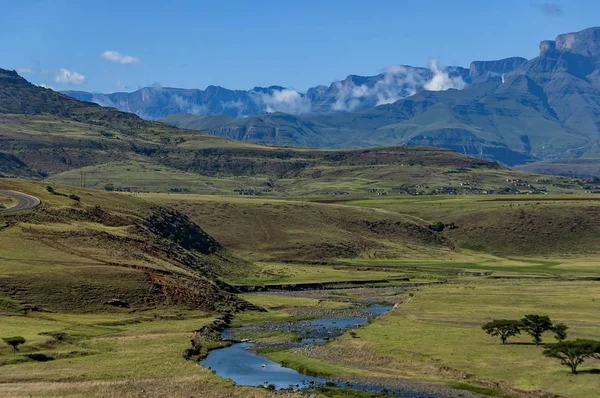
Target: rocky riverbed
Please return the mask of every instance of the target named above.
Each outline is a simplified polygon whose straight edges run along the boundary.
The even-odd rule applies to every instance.
[[[292,369],[286,368],[260,355],[260,350],[272,348],[290,349],[301,355],[318,358],[323,352],[330,351],[323,344],[341,335],[351,329],[359,328],[378,316],[392,309],[392,304],[377,304],[365,305],[359,302],[352,301],[353,308],[340,310],[316,309],[298,309],[299,312],[304,311],[303,315],[317,318],[308,320],[250,323],[237,328],[226,329],[222,334],[222,338],[244,342],[211,352],[207,358],[200,363],[210,367],[220,376],[231,378],[239,384],[247,385],[264,386],[271,384],[278,388],[286,388],[290,385],[310,388],[328,382],[340,387],[409,398],[440,398],[444,397],[455,398],[461,397],[470,398],[482,397],[481,395],[438,385],[393,378],[377,378],[365,376],[353,376],[322,379],[302,375]],[[381,288],[380,292],[387,294],[396,291],[390,288]],[[364,293],[363,289],[352,289],[355,294]],[[308,293],[305,291],[292,293]],[[279,336],[274,340],[271,336]]]

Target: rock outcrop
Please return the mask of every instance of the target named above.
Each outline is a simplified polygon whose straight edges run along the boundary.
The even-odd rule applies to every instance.
[[[556,39],[556,47],[558,50],[567,51],[589,57],[596,57],[600,56],[600,27],[593,27],[578,32],[563,34],[559,35]]]
[[[596,57],[600,56],[600,27],[593,27],[581,31],[558,35],[555,41],[549,40],[545,40],[540,43],[540,55],[553,50],[565,51],[585,56],[586,57]]]
[[[476,80],[487,75],[500,75],[514,71],[520,66],[527,62],[527,59],[520,57],[512,57],[503,59],[491,61],[475,61],[470,64],[469,76],[471,80]]]

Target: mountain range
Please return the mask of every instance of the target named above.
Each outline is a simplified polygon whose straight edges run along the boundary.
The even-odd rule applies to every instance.
[[[511,166],[543,160],[570,159],[590,159],[598,156],[600,116],[600,28],[596,27],[560,35],[554,40],[541,42],[539,56],[530,60],[516,57],[493,61],[475,61],[468,68],[440,68],[433,62],[430,69],[404,66],[389,69],[380,75],[368,77],[350,76],[343,81],[309,89],[304,95],[283,87],[256,88],[249,91],[232,91],[213,86],[204,91],[158,88],[146,88],[129,94],[121,93],[107,95],[105,104],[97,94],[67,92],[70,96],[127,110],[146,118],[158,118],[175,112],[164,119],[168,123],[238,140],[256,143],[331,148],[354,148],[396,145],[427,145],[453,149],[463,153],[492,159]],[[233,108],[227,107],[232,103],[242,104]]]
[[[31,84],[14,71],[0,69],[0,177],[43,179],[47,182],[119,191],[184,192],[210,194],[271,195],[281,196],[370,194],[405,193],[419,194],[515,192],[514,180],[538,180],[539,176],[505,168],[493,161],[468,156],[443,148],[412,146],[381,147],[368,149],[342,150],[311,149],[253,144],[179,128],[157,121],[145,120],[133,114],[75,99],[49,89]],[[295,116],[276,113],[269,115],[274,122]],[[210,117],[217,124],[225,122],[227,116]],[[518,190],[538,191],[536,186],[528,185]],[[557,177],[547,177],[547,181],[557,184],[562,180]]]
[[[341,81],[336,81],[327,86],[320,85],[310,88],[304,93],[283,86],[255,87],[250,90],[232,90],[218,86],[208,86],[205,90],[162,87],[157,84],[151,87],[146,87],[130,93],[122,92],[107,94],[78,91],[67,91],[63,93],[80,100],[117,108],[122,111],[133,113],[143,118],[151,120],[160,119],[173,114],[184,113],[200,116],[221,115],[238,118],[267,113],[279,112],[316,115],[350,111],[368,108],[397,101],[424,89],[443,90],[450,88],[463,88],[467,83],[480,78],[485,68],[506,69],[511,66],[527,60],[519,58],[505,60],[501,65],[478,65],[473,67],[473,75],[469,69],[458,67],[440,68],[434,60],[428,68],[405,66],[394,66],[375,76],[363,76],[351,75]]]

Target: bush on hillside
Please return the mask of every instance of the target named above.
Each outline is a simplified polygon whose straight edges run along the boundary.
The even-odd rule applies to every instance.
[[[548,316],[542,315],[531,314],[525,316],[521,321],[521,326],[522,330],[531,335],[536,345],[539,345],[542,341],[542,334],[547,331],[552,330],[553,326],[552,322]]]
[[[497,336],[501,338],[502,344],[506,344],[507,338],[520,334],[521,330],[521,322],[517,320],[505,320],[494,320],[483,325],[482,328],[486,333],[492,336],[496,337]]]
[[[560,360],[560,363],[570,368],[572,374],[577,374],[577,367],[587,359],[592,357],[596,357],[600,358],[600,342],[592,340],[584,340],[578,339],[574,341],[563,341],[558,343],[550,344],[546,347],[543,354],[548,357]]]

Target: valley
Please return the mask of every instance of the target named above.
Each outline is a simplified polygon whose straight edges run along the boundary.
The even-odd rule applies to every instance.
[[[155,98],[143,88],[133,95],[136,106],[148,102],[154,109],[137,108],[138,115],[76,99],[29,82],[14,70],[0,70],[0,396],[200,397],[238,397],[371,398],[387,395],[420,398],[466,397],[589,398],[600,389],[600,184],[595,171],[596,138],[597,27],[544,42],[537,57],[472,63],[471,68],[402,69],[402,73],[419,73],[416,92],[401,82],[402,98],[381,104],[372,92],[343,113],[335,98],[343,88],[374,87],[386,81],[386,74],[367,78],[353,76],[330,87],[318,86],[309,91],[321,110],[296,114],[273,112],[265,98],[246,119],[222,115],[172,115],[165,121],[154,120],[180,108],[157,109],[170,90]],[[275,95],[283,86],[223,93],[217,88],[177,94],[193,98],[209,101],[214,112],[230,109],[216,94],[240,104],[255,95]],[[140,61],[110,50],[100,55],[126,65]],[[62,68],[55,81],[86,79]],[[564,347],[586,350],[574,359],[564,358]],[[126,95],[117,93],[110,101],[129,103]],[[93,101],[85,92],[69,93]]]
[[[3,188],[27,193],[43,200],[40,208],[3,216],[6,224],[0,231],[2,250],[0,281],[2,289],[0,336],[22,335],[27,341],[14,356],[6,345],[0,352],[0,395],[20,396],[34,388],[42,396],[95,394],[132,396],[141,388],[153,395],[183,396],[199,389],[215,396],[299,396],[303,393],[236,386],[182,357],[194,332],[233,310],[232,327],[257,325],[243,336],[257,342],[258,353],[301,372],[351,384],[376,385],[388,390],[419,391],[454,396],[463,389],[476,396],[546,397],[551,395],[585,397],[599,387],[594,372],[600,363],[588,360],[575,378],[556,362],[542,356],[541,348],[525,344],[527,337],[522,336],[506,349],[481,331],[481,325],[491,319],[540,312],[569,325],[572,338],[598,339],[598,270],[597,233],[591,226],[600,203],[587,195],[539,195],[516,201],[511,196],[451,196],[350,198],[332,203],[316,198],[310,200],[216,195],[117,193],[55,185],[52,194],[44,184],[19,180],[2,180]],[[367,303],[398,305],[380,318],[323,345],[311,347],[287,345],[297,334],[267,332],[260,325],[326,317],[343,317],[346,311],[360,311]],[[190,247],[182,235],[163,235],[160,219],[177,215],[175,219],[203,226],[205,246]],[[379,394],[326,385],[316,391],[318,396],[375,396]],[[199,357],[224,344],[208,334],[199,340]],[[564,230],[585,221],[591,224],[565,236]],[[456,227],[436,231],[430,228],[438,222]],[[173,210],[148,223],[160,208]],[[238,289],[248,293],[230,294]]]

